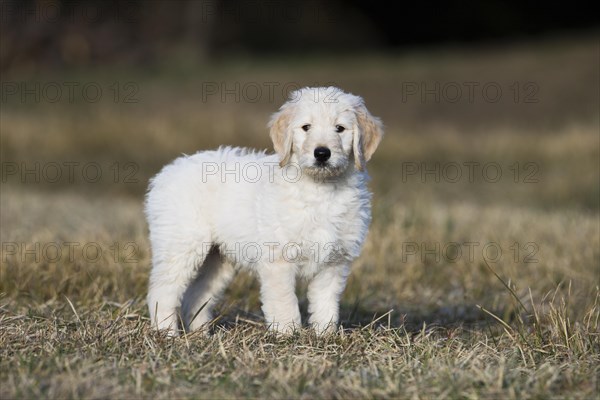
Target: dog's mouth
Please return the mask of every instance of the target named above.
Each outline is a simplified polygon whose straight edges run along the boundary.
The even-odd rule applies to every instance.
[[[304,172],[308,175],[314,178],[321,179],[333,178],[339,176],[344,172],[345,166],[335,165],[328,162],[321,162],[317,161],[312,165],[304,168]]]

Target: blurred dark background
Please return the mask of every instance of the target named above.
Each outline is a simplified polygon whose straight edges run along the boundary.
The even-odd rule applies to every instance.
[[[155,0],[95,1],[53,0],[1,0],[0,56],[2,72],[22,68],[32,69],[111,64],[152,66],[180,56],[184,51],[187,58],[194,55],[199,61],[232,55],[279,54],[332,54],[400,50],[407,47],[420,47],[433,45],[498,43],[552,35],[568,35],[597,30],[599,20],[590,3],[521,1],[517,2],[489,1],[403,2],[393,6],[389,2],[352,0],[348,1],[282,0],[251,1],[247,0],[182,0],[160,1]]]
[[[553,208],[572,207],[597,211],[600,193],[598,163],[599,152],[599,18],[591,3],[511,2],[490,1],[408,2],[392,7],[389,2],[369,1],[198,0],[146,1],[0,0],[0,159],[19,169],[2,180],[6,187],[47,192],[72,191],[84,195],[120,194],[142,199],[149,178],[176,156],[225,145],[271,149],[266,124],[271,114],[286,100],[289,91],[304,86],[334,85],[363,97],[371,112],[384,120],[387,137],[369,166],[376,198],[392,207],[409,201],[472,202]],[[504,180],[491,186],[485,182],[423,182],[417,173],[411,181],[401,178],[406,163],[431,166],[476,161],[502,163]],[[69,162],[102,164],[103,179],[96,183],[68,182],[66,170],[57,182],[26,171]],[[509,179],[516,164],[538,166],[540,183],[533,186]],[[113,177],[115,165],[134,166],[135,180],[115,184]]]

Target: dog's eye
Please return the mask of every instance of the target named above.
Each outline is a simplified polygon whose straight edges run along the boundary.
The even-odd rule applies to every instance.
[[[306,124],[302,126],[302,128],[304,131],[308,131],[311,127],[311,125],[310,124]]]
[[[346,128],[340,125],[336,125],[335,128],[336,128],[336,132],[339,133],[343,132],[345,129]]]

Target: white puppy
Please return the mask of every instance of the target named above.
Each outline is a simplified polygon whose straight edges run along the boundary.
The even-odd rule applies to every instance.
[[[159,329],[164,329],[177,336],[180,319],[186,332],[205,326],[212,318],[211,309],[233,276],[235,268],[246,267],[256,272],[260,278],[262,307],[268,326],[276,331],[287,332],[302,325],[295,290],[296,275],[311,279],[308,289],[310,324],[320,333],[336,329],[339,313],[339,299],[344,288],[352,260],[359,256],[370,222],[370,194],[366,186],[365,162],[369,160],[383,136],[381,122],[368,112],[361,98],[332,87],[324,88],[306,88],[296,91],[270,120],[270,135],[277,154],[270,155],[245,149],[226,147],[179,158],[165,168],[151,181],[145,208],[150,230],[150,239],[153,253],[148,302],[152,324]],[[177,312],[181,306],[181,320]]]

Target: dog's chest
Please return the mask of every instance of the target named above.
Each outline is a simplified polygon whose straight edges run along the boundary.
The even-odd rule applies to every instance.
[[[296,256],[296,260],[301,266],[318,265],[348,261],[352,258],[351,254],[355,252],[353,248],[360,239],[358,230],[356,228],[360,223],[359,219],[361,203],[357,201],[357,195],[351,190],[317,193],[312,196],[305,196],[295,202],[294,218],[288,221],[288,236],[292,244],[288,245],[289,252]]]

